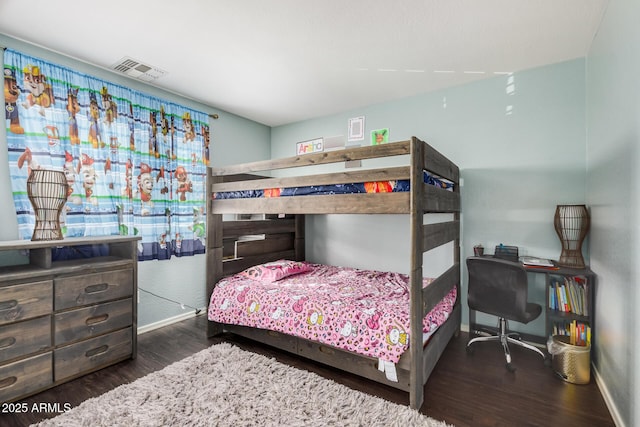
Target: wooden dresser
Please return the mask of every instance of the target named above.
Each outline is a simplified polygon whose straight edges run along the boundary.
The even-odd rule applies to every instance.
[[[126,359],[136,357],[137,304],[137,237],[123,236],[73,238],[55,241],[0,241],[0,265],[10,263],[0,268],[0,402],[14,401]],[[98,255],[83,258],[52,262],[52,254],[59,251],[93,253]],[[28,257],[20,255],[28,251]]]

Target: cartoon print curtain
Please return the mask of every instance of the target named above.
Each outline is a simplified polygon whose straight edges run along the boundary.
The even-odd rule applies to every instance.
[[[66,204],[61,217],[61,228],[65,237],[120,235],[142,235],[138,255],[140,260],[159,259],[204,253],[205,223],[205,182],[208,159],[209,133],[207,114],[10,50],[6,50],[4,56],[4,85],[8,151],[13,195],[21,238],[31,238],[35,221],[32,207],[26,193],[26,180],[32,169],[41,168],[64,171],[70,186]]]

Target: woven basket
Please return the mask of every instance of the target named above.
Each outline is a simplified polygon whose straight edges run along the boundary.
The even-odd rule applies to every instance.
[[[553,346],[558,351],[553,354],[552,367],[556,374],[564,380],[571,383],[578,384],[588,384],[590,381],[590,345],[586,346],[577,346],[569,344],[569,337],[556,335],[553,338]]]

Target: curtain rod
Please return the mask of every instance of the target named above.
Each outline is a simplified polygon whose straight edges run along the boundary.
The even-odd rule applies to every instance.
[[[219,118],[219,115],[215,113],[213,114],[209,114],[208,116],[213,119],[216,120]],[[0,51],[3,51],[7,49],[8,48],[0,44]]]

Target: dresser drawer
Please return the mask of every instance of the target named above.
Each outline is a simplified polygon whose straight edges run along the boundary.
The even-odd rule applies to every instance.
[[[51,315],[12,324],[0,326],[0,364],[8,360],[49,348],[51,345]]]
[[[55,314],[54,319],[54,341],[56,345],[61,345],[72,341],[76,341],[88,338],[126,327],[132,325],[133,319],[132,308],[132,299],[128,298],[123,300],[109,302],[87,307]]]
[[[0,366],[0,402],[6,402],[37,391],[49,386],[52,384],[52,354],[49,352],[37,356]]]
[[[55,287],[55,309],[59,310],[97,303],[109,300],[132,296],[134,278],[132,269],[119,270],[76,276],[63,277],[55,279],[54,283]]]
[[[53,285],[51,280],[1,287],[0,290],[0,325],[16,321],[40,316],[51,313],[52,309],[52,293]]]
[[[132,327],[125,329],[60,348],[55,350],[54,376],[56,381],[62,380],[97,369],[101,368],[132,355]]]

